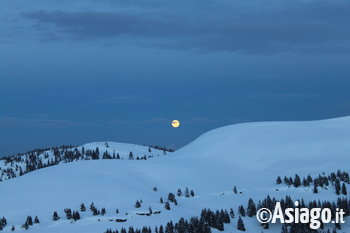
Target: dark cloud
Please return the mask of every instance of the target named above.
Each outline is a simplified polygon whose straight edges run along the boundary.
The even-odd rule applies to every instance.
[[[146,10],[126,13],[125,11],[110,12],[104,11],[80,11],[76,12],[56,11],[38,11],[23,13],[24,17],[36,21],[40,26],[52,27],[59,36],[57,38],[84,40],[110,39],[125,43],[133,43],[162,48],[169,48],[181,50],[230,51],[245,53],[278,53],[285,52],[308,53],[343,53],[348,54],[350,50],[349,39],[350,41],[349,20],[350,3],[343,1],[326,2],[322,1],[298,1],[291,3],[284,1],[270,1],[264,4],[250,0],[245,4],[238,0],[239,4],[233,4],[226,1],[220,1],[214,6],[204,1],[201,6],[197,1],[192,1],[184,7],[173,7],[169,9],[163,4],[161,9]],[[193,14],[189,14],[188,10],[192,10]]]
[[[0,1],[0,107],[0,154],[14,153],[35,148],[66,144],[81,144],[93,141],[113,141],[160,145],[185,145],[204,132],[227,124],[250,121],[293,120],[320,119],[350,115],[349,73],[350,37],[350,0],[175,0],[171,1],[155,0],[44,0],[26,1]],[[173,130],[169,124],[174,118],[184,123],[180,130]]]

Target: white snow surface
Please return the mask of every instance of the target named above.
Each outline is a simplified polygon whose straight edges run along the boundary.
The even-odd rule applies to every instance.
[[[349,171],[350,157],[350,116],[327,120],[300,122],[267,122],[230,125],[207,132],[191,143],[176,152],[146,160],[95,160],[71,162],[34,171],[16,178],[0,182],[0,216],[5,216],[9,224],[3,231],[8,233],[13,224],[17,231],[24,231],[21,227],[28,215],[38,216],[41,222],[27,230],[27,232],[44,233],[102,233],[108,228],[117,229],[130,226],[137,227],[163,225],[170,220],[176,221],[181,217],[189,218],[193,216],[199,216],[202,208],[221,209],[234,208],[237,216],[237,207],[243,203],[245,207],[250,196],[256,202],[268,195],[279,198],[289,194],[293,199],[302,198],[306,200],[337,200],[333,190],[320,190],[319,194],[313,194],[311,188],[295,188],[274,184],[277,176],[311,175],[317,176],[323,172],[328,173],[335,172],[339,169]],[[135,154],[148,154],[148,147],[130,144],[108,142],[109,148],[105,148],[105,142],[84,144],[84,149],[100,147],[100,153],[106,150],[115,151],[126,155],[131,151]],[[82,219],[73,223],[65,219],[64,208],[79,210],[81,202],[88,208],[93,201],[97,208],[105,207],[108,213],[104,216],[92,216],[91,210],[81,213]],[[193,189],[196,195],[190,198],[178,197],[178,206],[171,205],[171,210],[167,212],[159,202],[160,196],[165,200],[170,191],[176,194],[178,187],[184,191],[186,187]],[[270,230],[262,230],[256,218],[244,218],[248,233],[268,232],[280,233],[280,226],[271,225]],[[149,216],[137,216],[138,212],[147,211],[151,205],[153,211],[162,210],[161,214]],[[241,232],[236,229],[237,218],[225,226],[225,232]],[[52,213],[57,210],[62,220],[52,222]],[[129,220],[125,223],[109,222],[113,218],[125,218]],[[143,204],[139,210],[134,207],[136,200],[142,200]],[[343,224],[343,232],[350,232],[350,224]],[[233,194],[232,189],[235,184],[242,194]],[[120,214],[114,213],[118,207]],[[158,191],[151,190],[156,186]]]

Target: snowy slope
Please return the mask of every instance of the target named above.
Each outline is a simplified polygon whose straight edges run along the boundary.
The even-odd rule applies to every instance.
[[[118,154],[123,158],[128,158],[130,152],[134,153],[135,158],[137,156],[141,157],[145,155],[148,157],[149,156],[159,156],[164,154],[164,152],[147,146],[143,146],[139,145],[126,143],[108,142],[95,142],[91,143],[88,143],[82,146],[78,147],[80,150],[83,146],[87,151],[88,149],[93,150],[99,148],[100,152],[102,152],[102,153],[106,151],[110,154],[114,154],[112,153]]]
[[[236,170],[239,175],[242,170],[257,174],[270,174],[275,176],[276,174],[293,175],[297,172],[304,173],[327,171],[337,168],[342,169],[348,169],[348,163],[350,156],[350,116],[336,119],[304,122],[273,122],[251,123],[232,125],[213,130],[201,136],[192,143],[176,152],[177,159],[194,159],[206,163],[229,167],[231,168],[226,170]]]
[[[4,180],[12,179],[25,174],[34,170],[69,162],[81,160],[102,159],[130,159],[131,154],[133,159],[149,159],[157,156],[166,155],[168,151],[153,148],[153,147],[142,146],[133,144],[110,142],[93,142],[78,147],[70,146],[64,146],[45,149],[41,149],[0,159],[0,182]],[[97,156],[92,156],[93,152]],[[107,153],[109,157],[105,157]],[[29,170],[28,167],[32,167]]]
[[[221,209],[236,208],[241,204],[245,205],[250,197],[257,201],[268,195],[278,197],[290,195],[294,198],[333,200],[337,198],[332,190],[322,190],[316,195],[308,188],[297,188],[275,185],[276,176],[292,176],[296,173],[303,175],[335,172],[339,169],[348,170],[350,159],[350,117],[336,119],[306,122],[269,122],[232,125],[213,130],[201,136],[193,142],[168,156],[162,156],[149,160],[109,160],[79,161],[41,169],[13,179],[0,182],[0,216],[5,216],[10,226],[15,224],[18,231],[28,215],[39,216],[41,223],[29,229],[28,232],[62,232],[71,233],[80,232],[103,233],[108,227],[112,229],[129,226],[137,227],[162,224],[169,220],[177,220],[181,217],[190,217],[199,215],[202,208]],[[71,208],[77,211],[82,201],[88,207],[92,201],[99,208],[105,207],[108,211],[105,216],[92,216],[90,210],[82,214],[82,219],[73,224],[69,220],[52,221],[52,212],[57,211],[64,220],[63,208]],[[172,205],[169,212],[158,202],[161,196],[164,200],[169,192],[176,193],[178,188],[184,189],[187,187],[194,190],[196,196],[192,198],[178,197],[178,206]],[[244,219],[248,232],[261,232],[261,228],[255,219]],[[108,142],[110,148],[103,148],[112,151],[119,148],[121,154],[129,153],[131,148],[127,145]],[[147,217],[135,215],[141,211],[147,211],[150,206],[155,210],[162,210],[161,214]],[[133,152],[142,154],[148,152],[148,147],[131,146]],[[226,232],[238,232],[235,220],[232,224],[225,226]],[[108,222],[109,218],[125,218],[129,220],[124,223]],[[104,144],[84,144],[84,148],[104,147]],[[265,232],[280,233],[280,227],[273,226]],[[134,207],[135,201],[143,200],[141,210]],[[243,194],[233,194],[232,189],[235,184]],[[346,224],[344,232],[350,232],[350,225]],[[155,186],[159,189],[155,192],[151,189]],[[120,212],[118,216],[114,211],[118,208]],[[11,231],[8,226],[5,231]]]

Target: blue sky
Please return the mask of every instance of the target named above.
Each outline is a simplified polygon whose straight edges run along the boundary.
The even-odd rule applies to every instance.
[[[4,0],[0,2],[0,133],[0,155],[22,152],[35,148],[66,144],[81,144],[92,141],[115,141],[163,145],[177,148],[186,144],[204,132],[217,127],[238,122],[275,120],[310,120],[350,115],[350,93],[349,89],[350,53],[350,1],[302,1],[268,0],[264,1],[242,0],[233,1],[181,0],[174,1],[152,0],[147,1],[105,0],[43,1]],[[170,128],[171,119],[178,119],[184,124],[178,129]]]

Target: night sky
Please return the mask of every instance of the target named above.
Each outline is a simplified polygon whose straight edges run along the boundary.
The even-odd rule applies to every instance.
[[[185,145],[206,131],[229,124],[254,121],[289,120],[312,120],[350,115],[350,1],[282,0],[216,0],[176,0],[172,1],[156,0],[1,0],[0,8],[0,157],[37,148],[66,144],[78,145],[94,141],[113,141],[152,145],[163,145],[175,148]],[[175,129],[170,126],[173,119],[179,119],[182,124],[180,128]]]

